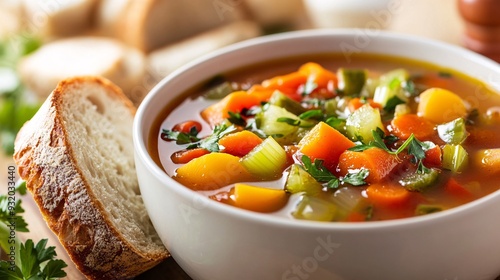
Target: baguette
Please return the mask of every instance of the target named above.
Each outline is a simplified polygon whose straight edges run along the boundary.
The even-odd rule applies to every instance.
[[[202,0],[179,1],[165,0],[143,0],[141,1],[129,1],[121,16],[118,24],[120,32],[117,36],[121,38],[124,42],[142,51],[147,53],[153,50],[189,37],[244,17],[241,5],[235,4],[231,4],[218,0],[214,1]],[[217,6],[218,2],[224,4],[225,10]]]
[[[156,50],[147,55],[146,60],[147,69],[152,78],[157,82],[181,66],[205,54],[225,46],[261,35],[261,30],[259,25],[254,22],[242,20],[236,21],[189,38]]]
[[[151,268],[169,256],[150,221],[141,197],[135,171],[132,138],[132,126],[135,109],[119,88],[104,78],[92,77],[75,77],[61,81],[32,119],[23,126],[16,139],[14,159],[21,177],[26,180],[27,186],[49,227],[57,236],[78,269],[90,279],[126,279],[131,278]]]
[[[102,76],[110,80],[122,89],[125,93],[135,104],[139,104],[146,93],[135,91],[134,88],[141,84],[145,71],[145,57],[141,52],[124,44],[116,39],[93,36],[79,36],[54,41],[44,45],[33,53],[23,58],[20,62],[18,68],[21,79],[28,88],[41,98],[45,98],[54,89],[58,82],[66,78],[76,76]]]

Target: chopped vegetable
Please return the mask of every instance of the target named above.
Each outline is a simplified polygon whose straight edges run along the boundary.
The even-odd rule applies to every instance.
[[[266,134],[269,135],[281,138],[289,136],[297,132],[298,128],[298,124],[302,121],[295,115],[283,108],[273,105],[269,105],[266,109],[257,116],[257,119],[260,123],[258,127],[262,131]],[[279,122],[278,119],[288,119],[293,122],[297,122],[297,126],[292,123],[283,121]]]
[[[388,153],[382,149],[378,148],[371,148],[364,151],[360,152],[348,150],[344,151],[340,156],[338,168],[340,170],[340,174],[348,174],[350,170],[356,170],[365,169],[369,170],[369,174],[365,181],[368,183],[374,183],[383,181],[386,177],[390,175],[392,170],[398,166],[400,160],[394,155]]]
[[[313,162],[316,159],[322,159],[325,167],[332,172],[335,172],[339,160],[340,154],[349,148],[353,147],[354,143],[338,131],[323,122],[320,122],[310,131],[302,139],[298,144],[300,152],[310,157]],[[323,141],[328,138],[328,141]]]
[[[368,74],[365,69],[352,69],[340,68],[337,72],[339,86],[339,90],[341,91],[343,95],[352,96],[359,96],[365,84]]]
[[[233,200],[234,206],[245,209],[253,211],[266,213],[276,211],[282,208],[287,202],[288,198],[284,190],[267,188],[238,183],[234,187],[234,195]]]
[[[480,167],[484,171],[488,174],[492,175],[500,172],[500,148],[496,148],[492,149],[482,149],[476,152],[473,157],[473,161],[475,165]]]
[[[439,176],[439,172],[435,169],[427,169],[430,171],[423,173],[417,172],[408,174],[398,182],[406,189],[412,191],[422,192],[426,190],[434,184],[437,180]]]
[[[358,140],[366,144],[373,140],[372,131],[379,129],[384,129],[381,118],[379,110],[371,107],[369,104],[365,104],[350,115],[348,117],[346,121],[346,131],[347,135],[351,140],[356,141]]]
[[[442,211],[445,209],[442,206],[438,205],[419,204],[416,209],[415,212],[416,215],[425,215]]]
[[[267,101],[270,96],[265,96],[263,97],[256,94],[250,94],[245,91],[237,91],[228,95],[224,98],[216,103],[208,107],[201,112],[202,118],[213,127],[217,125],[222,123],[225,119],[229,117],[229,112],[240,112],[244,109],[249,109],[254,106],[260,105],[260,102]]]
[[[407,70],[401,69],[397,69],[386,73],[380,77],[380,84],[376,87],[373,99],[375,102],[381,104],[386,111],[390,111],[394,109],[396,105],[408,102],[408,98],[404,92],[404,88],[409,78],[409,74]]]
[[[453,172],[460,172],[464,170],[468,163],[468,159],[469,157],[467,151],[461,145],[447,144],[443,146],[443,160],[442,164],[443,168],[444,168]]]
[[[423,117],[435,123],[439,124],[451,121],[457,118],[463,118],[467,116],[467,111],[465,103],[458,95],[448,90],[440,88],[431,88],[420,94],[420,101],[418,105],[418,114]]]
[[[270,136],[241,159],[241,165],[245,167],[248,172],[256,176],[267,179],[279,177],[284,169],[287,159],[286,151],[271,137]]]
[[[435,126],[433,123],[426,119],[415,114],[403,114],[396,117],[391,121],[392,133],[396,136],[401,139],[408,139],[412,133],[418,139],[422,140],[427,139],[432,139],[432,136],[436,135]]]
[[[183,164],[187,163],[193,159],[197,158],[206,154],[210,153],[211,152],[207,150],[202,148],[193,148],[195,149],[191,149],[181,150],[173,153],[171,157],[172,162],[176,164]]]
[[[292,214],[295,218],[304,220],[319,221],[333,221],[335,217],[337,211],[337,207],[333,203],[320,198],[312,197],[303,195],[301,200]]]
[[[285,185],[285,189],[292,194],[295,193],[303,192],[310,196],[314,196],[320,194],[322,191],[323,185],[320,183],[298,164],[293,164],[290,169]]]
[[[210,153],[191,160],[186,164],[178,168],[174,177],[175,180],[189,188],[202,191],[209,190],[215,190],[228,185],[236,183],[240,181],[251,181],[255,179],[240,162],[240,158],[235,156],[224,153]]]
[[[451,178],[445,183],[444,188],[445,192],[452,197],[458,199],[462,201],[470,201],[473,197],[473,195],[471,191],[470,191],[465,187],[460,184],[456,179],[452,178]]]
[[[366,188],[366,192],[367,196],[370,201],[376,205],[387,206],[391,207],[394,206],[399,206],[407,202],[410,197],[410,192],[404,188],[398,185],[394,185],[390,183],[380,183],[376,184],[372,184]]]
[[[278,106],[279,107],[283,108],[293,114],[298,115],[305,112],[306,110],[300,103],[292,99],[278,90],[276,90],[271,97],[269,101],[269,104]]]
[[[335,192],[330,199],[337,207],[337,217],[341,220],[347,217],[351,213],[360,211],[365,204],[366,198],[364,198],[360,189],[353,188],[349,187],[342,187],[335,191]],[[367,216],[363,216],[362,220],[366,220]]]
[[[219,141],[219,145],[223,146],[223,152],[228,153],[235,156],[242,157],[249,153],[253,149],[258,145],[264,141],[254,133],[247,130],[241,131],[225,135]]]
[[[467,138],[468,134],[466,127],[465,120],[462,118],[458,118],[451,121],[437,126],[437,130],[440,138],[444,141],[449,144],[461,144]]]

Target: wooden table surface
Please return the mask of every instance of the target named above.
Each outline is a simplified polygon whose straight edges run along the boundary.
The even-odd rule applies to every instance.
[[[440,40],[455,44],[461,44],[460,40],[463,28],[462,23],[455,6],[455,0],[442,0],[438,1],[424,0],[417,1],[407,0],[392,0],[402,4],[395,13],[391,15],[391,23],[385,27],[389,30],[404,33],[417,35]],[[24,215],[29,224],[30,233],[26,234],[20,234],[21,239],[31,238],[37,241],[43,238],[48,238],[50,246],[56,246],[56,250],[59,258],[63,259],[70,265],[65,270],[68,275],[66,279],[76,280],[81,279],[85,279],[70,261],[68,256],[59,243],[57,239],[47,227],[40,214],[34,202],[29,195],[23,198],[23,204],[26,211]],[[169,258],[168,260],[135,279],[167,279],[180,280],[191,279],[175,262],[174,258]],[[13,165],[11,158],[2,158],[0,164],[1,193],[5,192],[7,181],[6,177],[8,165]]]

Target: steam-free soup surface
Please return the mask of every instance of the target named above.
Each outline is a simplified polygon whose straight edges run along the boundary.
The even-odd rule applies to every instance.
[[[292,219],[357,222],[405,218],[438,212],[461,205],[496,191],[500,177],[500,101],[499,96],[482,83],[457,71],[399,58],[353,54],[348,59],[341,55],[323,55],[312,57],[297,57],[254,66],[229,73],[214,73],[214,79],[194,87],[176,102],[169,104],[153,130],[155,134],[151,149],[166,173],[185,186],[222,203],[249,210]]]

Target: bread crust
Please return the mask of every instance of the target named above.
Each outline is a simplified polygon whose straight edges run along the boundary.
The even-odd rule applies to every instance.
[[[111,94],[122,101],[130,110],[131,114],[135,114],[135,109],[132,104],[115,85],[104,79],[96,77],[79,77],[65,80],[60,83],[32,120],[23,126],[16,139],[16,150],[14,156],[20,176],[27,182],[27,187],[33,196],[42,214],[50,229],[55,233],[73,261],[81,272],[91,279],[126,279],[131,278],[156,265],[169,256],[166,249],[153,252],[143,253],[128,242],[110,220],[101,202],[94,194],[76,162],[66,128],[60,112],[64,96],[71,87],[79,86],[85,83],[96,83],[103,87]]]

